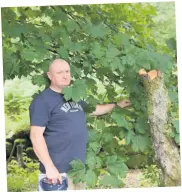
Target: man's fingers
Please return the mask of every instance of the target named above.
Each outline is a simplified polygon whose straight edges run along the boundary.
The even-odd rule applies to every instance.
[[[130,101],[126,101],[125,104],[125,106],[130,106],[131,104],[131,102]]]
[[[132,101],[128,100],[126,102],[131,104],[131,102]]]
[[[57,178],[52,179],[48,179],[47,182],[50,184],[58,184],[56,183],[62,184],[62,178],[58,177],[60,178],[55,179]]]
[[[62,179],[61,174],[58,179],[58,181],[61,185],[62,183]]]
[[[57,179],[55,178],[47,178],[48,183],[51,184],[56,184],[57,183]]]
[[[130,104],[130,100],[125,99],[124,101],[123,99],[123,102],[128,103],[129,102]]]
[[[52,179],[46,178],[45,182],[49,184],[53,183],[52,182]]]
[[[53,179],[52,180],[52,184],[56,184],[57,183],[57,179],[55,178]]]

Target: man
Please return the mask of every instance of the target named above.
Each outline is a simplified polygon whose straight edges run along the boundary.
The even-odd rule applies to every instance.
[[[61,173],[67,173],[71,167],[70,162],[74,159],[80,159],[84,163],[85,163],[87,135],[86,121],[84,111],[84,101],[76,102],[66,102],[64,99],[63,94],[61,94],[62,90],[70,84],[71,80],[70,66],[65,60],[59,59],[55,59],[50,65],[47,74],[50,81],[50,87],[46,89],[37,96],[32,102],[30,106],[30,117],[31,127],[30,136],[33,146],[35,152],[40,161],[40,169],[41,173],[46,175],[47,179],[54,184],[58,182],[62,183]],[[91,115],[102,115],[112,111],[115,106],[115,104],[105,104],[103,105],[96,105],[96,109]],[[82,189],[85,187],[81,184],[75,186],[72,182],[68,177],[68,189],[74,190],[75,189]],[[122,108],[130,105],[131,104],[128,100],[123,100],[116,104],[120,106]]]

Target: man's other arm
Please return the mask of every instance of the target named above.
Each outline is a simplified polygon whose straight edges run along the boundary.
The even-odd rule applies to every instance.
[[[90,114],[93,116],[96,116],[103,115],[110,112],[114,109],[115,105],[117,105],[121,108],[127,107],[131,105],[130,101],[126,100],[121,100],[121,101],[115,104],[116,103],[106,104],[96,105],[96,110]]]
[[[30,137],[30,138],[32,142],[33,148],[35,153],[44,166],[46,171],[46,174],[47,178],[52,180],[52,183],[57,183],[57,179],[59,179],[62,183],[60,175],[58,171],[54,165],[50,157],[48,150],[47,145],[44,138],[43,134],[45,130],[45,127],[33,126],[31,126]]]

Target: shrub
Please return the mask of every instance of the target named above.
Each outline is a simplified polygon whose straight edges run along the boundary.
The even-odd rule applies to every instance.
[[[31,159],[24,155],[24,157],[23,158],[26,165],[26,167],[25,169],[18,166],[18,165],[17,161],[13,159],[8,165],[8,173],[7,177],[8,189],[9,192],[16,192],[31,191],[35,190],[36,192],[38,185],[38,176],[39,172],[38,168],[38,164],[36,161],[32,161]]]

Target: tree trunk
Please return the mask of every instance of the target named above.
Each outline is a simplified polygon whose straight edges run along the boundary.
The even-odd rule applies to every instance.
[[[152,139],[154,149],[155,153],[156,159],[161,168],[163,178],[162,178],[164,186],[177,186],[181,185],[181,177],[180,156],[179,151],[177,146],[174,142],[169,136],[172,131],[171,125],[169,121],[168,114],[168,110],[170,103],[168,96],[168,92],[165,86],[164,82],[164,78],[162,73],[158,71],[151,71],[148,73],[142,69],[139,73],[143,78],[143,82],[147,92],[148,98],[148,117]]]

